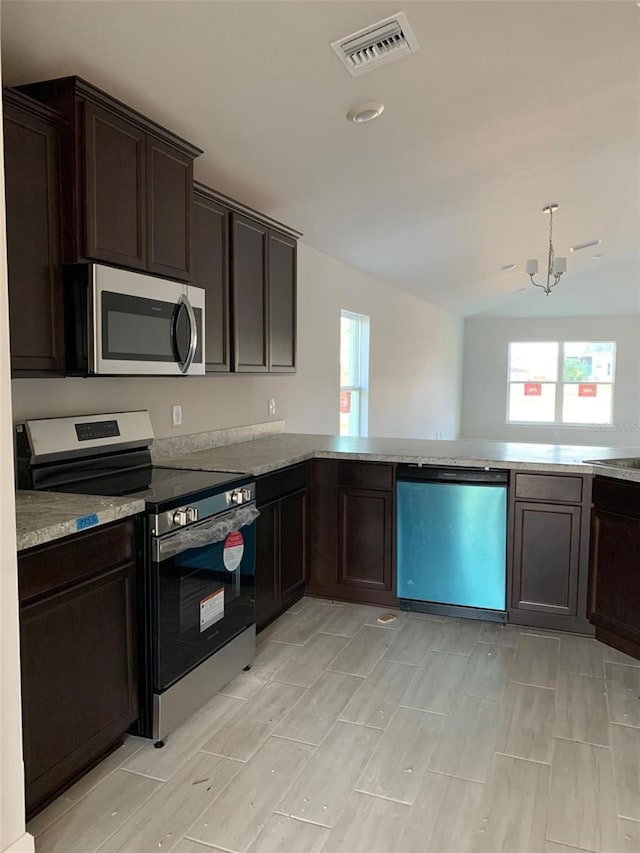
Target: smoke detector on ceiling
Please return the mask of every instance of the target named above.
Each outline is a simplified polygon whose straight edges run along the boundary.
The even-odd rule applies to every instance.
[[[404,13],[400,12],[394,15],[337,40],[331,43],[331,46],[352,76],[357,76],[388,62],[401,58],[417,51],[419,46]]]
[[[346,116],[348,120],[358,124],[363,123],[367,123],[381,116],[384,111],[384,104],[376,102],[366,102],[356,106],[349,111]]]

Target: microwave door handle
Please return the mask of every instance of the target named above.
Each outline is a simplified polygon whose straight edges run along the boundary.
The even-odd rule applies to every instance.
[[[176,354],[176,360],[180,369],[183,374],[187,373],[193,361],[196,352],[198,339],[197,324],[194,310],[187,296],[183,293],[179,299],[172,330],[174,350]],[[186,354],[183,358],[178,345],[177,332],[178,319],[183,311],[186,311],[188,319],[190,331],[190,335],[189,346]]]
[[[195,357],[198,343],[198,333],[197,322],[195,312],[188,298],[185,294],[182,299],[188,314],[190,326],[190,345],[183,371],[187,373]]]

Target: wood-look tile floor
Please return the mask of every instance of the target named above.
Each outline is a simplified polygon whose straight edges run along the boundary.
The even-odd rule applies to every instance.
[[[376,620],[384,609],[305,598],[258,636],[258,651],[251,671],[241,674],[155,750],[150,742],[133,737],[31,822],[39,853],[345,853],[640,853],[640,663],[591,639],[478,622],[401,613],[384,626]]]

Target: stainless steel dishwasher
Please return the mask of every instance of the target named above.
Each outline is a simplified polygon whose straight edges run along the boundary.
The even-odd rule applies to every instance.
[[[403,609],[501,621],[506,621],[506,545],[508,472],[475,468],[446,468],[399,465],[397,475],[397,593]]]

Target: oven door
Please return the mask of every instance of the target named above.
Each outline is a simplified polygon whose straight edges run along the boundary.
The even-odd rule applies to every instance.
[[[89,372],[97,374],[128,374],[159,375],[204,374],[204,289],[110,267],[92,265],[92,278],[89,289],[88,320],[92,335],[89,345]]]
[[[161,693],[215,652],[255,622],[254,598],[255,550],[255,522],[241,526],[234,522],[234,517],[243,517],[237,510],[233,510],[173,534],[153,539],[151,553],[153,616],[153,669],[154,693]],[[221,539],[207,543],[207,531],[221,522],[225,525]]]

